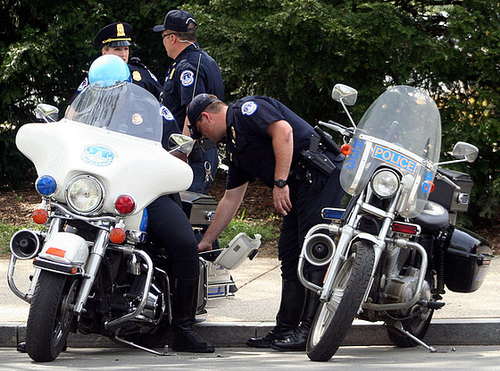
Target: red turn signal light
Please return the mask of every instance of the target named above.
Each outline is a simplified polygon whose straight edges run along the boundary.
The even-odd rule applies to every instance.
[[[111,230],[109,237],[109,239],[112,243],[119,244],[123,243],[125,241],[126,235],[125,231],[123,229],[119,228],[113,228],[115,229]]]
[[[132,196],[126,195],[121,195],[116,199],[115,204],[115,208],[117,212],[121,215],[127,215],[133,212],[135,208],[135,201]]]
[[[341,153],[346,156],[352,153],[352,147],[348,144],[343,144],[341,147]]]
[[[47,211],[43,209],[38,209],[34,211],[32,215],[33,221],[38,224],[45,224],[47,221],[49,216]]]

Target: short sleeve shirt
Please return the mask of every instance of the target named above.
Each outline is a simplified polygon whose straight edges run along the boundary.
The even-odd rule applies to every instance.
[[[233,104],[229,105],[227,113],[227,149],[229,153],[230,161],[227,184],[227,189],[231,189],[258,178],[271,188],[274,184],[275,159],[271,136],[267,132],[270,124],[275,121],[284,120],[290,124],[293,130],[293,138],[294,146],[292,164],[297,161],[301,151],[309,147],[310,138],[314,131],[311,125],[297,115],[282,103],[272,98],[263,96],[250,96],[239,100]]]

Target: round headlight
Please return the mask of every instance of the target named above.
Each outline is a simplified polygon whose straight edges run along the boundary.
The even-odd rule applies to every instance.
[[[371,185],[374,192],[378,197],[383,199],[392,197],[395,194],[399,187],[399,178],[396,173],[390,170],[380,170],[374,174],[371,181]]]
[[[70,207],[83,214],[89,214],[98,211],[102,206],[104,198],[104,192],[103,187],[99,181],[93,177],[85,175],[74,177],[69,183],[66,190],[66,199]]]

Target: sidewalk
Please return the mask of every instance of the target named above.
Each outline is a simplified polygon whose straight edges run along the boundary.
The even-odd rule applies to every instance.
[[[242,346],[248,337],[264,334],[272,327],[279,304],[281,285],[279,262],[275,259],[257,257],[252,261],[247,261],[236,270],[230,271],[238,288],[235,297],[210,299],[206,308],[208,312],[205,322],[199,325],[199,333],[219,346]],[[493,259],[484,283],[478,291],[469,294],[455,293],[448,290],[444,297],[445,306],[434,313],[433,321],[425,340],[428,344],[500,344],[500,260]],[[14,346],[19,339],[23,338],[29,306],[10,291],[6,279],[9,260],[1,259],[0,264],[0,346]],[[381,323],[372,323],[356,320],[345,341],[345,345],[390,344]],[[16,283],[22,290],[22,277],[31,271],[31,261],[18,261],[16,267]],[[102,346],[108,340],[102,337],[96,337],[76,335],[72,340],[83,346],[80,342]]]

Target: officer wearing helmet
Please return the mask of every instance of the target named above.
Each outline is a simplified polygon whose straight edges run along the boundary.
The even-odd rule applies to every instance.
[[[102,55],[113,54],[123,59],[129,66],[132,82],[142,87],[150,92],[159,100],[163,88],[157,79],[137,57],[130,58],[130,51],[132,28],[130,24],[123,22],[115,22],[104,27],[94,37],[93,43],[96,47],[100,47]],[[71,101],[72,102],[76,97],[89,83],[88,77],[81,83]]]

